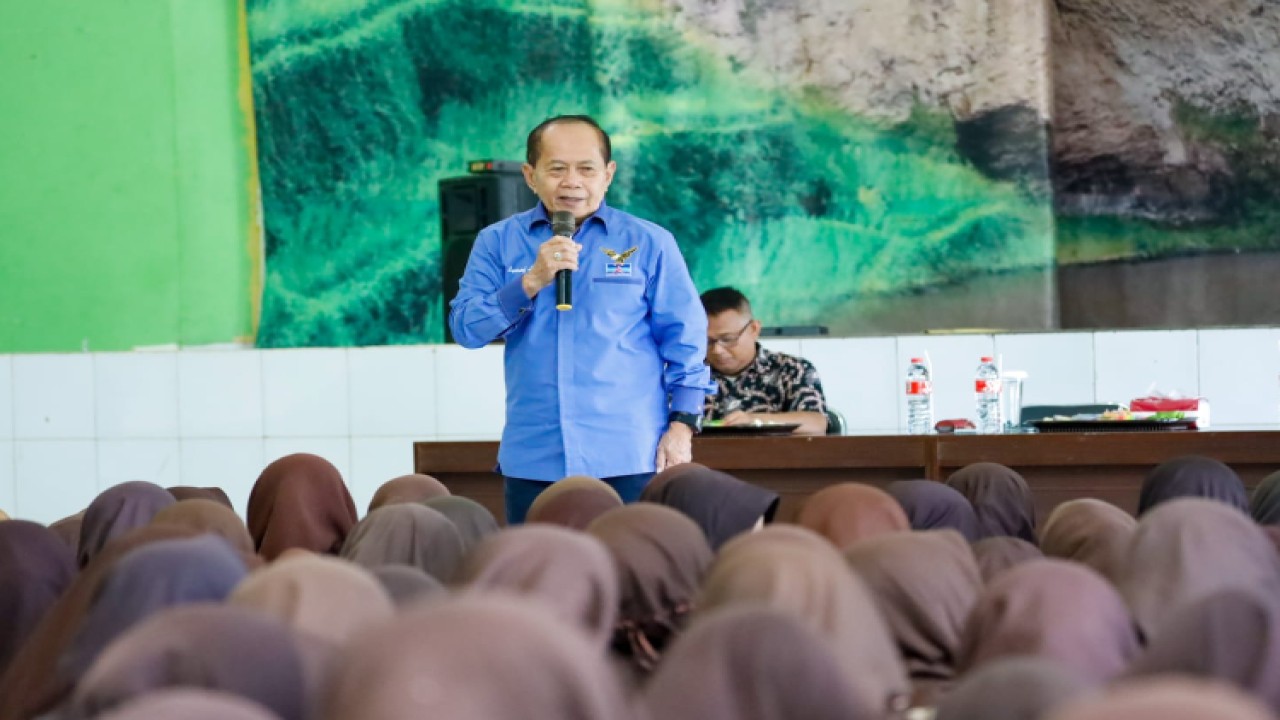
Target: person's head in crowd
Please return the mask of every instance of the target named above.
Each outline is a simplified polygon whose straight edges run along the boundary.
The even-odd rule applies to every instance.
[[[176,502],[172,495],[158,485],[142,481],[132,481],[116,485],[100,493],[89,505],[82,520],[78,545],[78,563],[82,568],[111,540],[137,528],[147,525],[158,512]]]
[[[526,161],[522,168],[526,182],[538,197],[549,215],[559,211],[571,212],[578,223],[598,211],[612,180],[617,167],[611,156],[611,139],[593,118],[585,115],[561,115],[544,120],[529,133],[526,143]]]
[[[1065,502],[1055,508],[1040,530],[1040,548],[1044,555],[1079,562],[1094,569],[1113,582],[1120,578],[1129,544],[1137,527],[1137,521],[1122,509],[1101,500],[1086,498]]]
[[[271,712],[260,704],[229,693],[190,688],[177,688],[150,692],[99,716],[99,720],[171,720],[178,718],[185,720],[280,720],[279,716]]]
[[[247,573],[245,561],[221,538],[209,534],[191,538],[160,541],[135,549],[123,556],[110,573],[89,610],[73,641],[60,660],[58,670],[61,676],[73,682],[80,678],[108,645],[138,623],[167,608],[198,602],[222,602]]]
[[[631,717],[618,677],[601,658],[600,649],[589,642],[574,626],[562,623],[545,608],[513,597],[465,597],[449,599],[409,608],[392,621],[357,638],[342,655],[321,720],[420,720],[427,717],[472,720],[519,718],[527,720],[626,720]]]
[[[63,717],[72,720],[95,717],[157,690],[179,687],[197,688],[226,692],[263,705],[283,720],[305,720],[308,716],[308,682],[304,660],[288,627],[272,616],[249,609],[213,604],[200,604],[166,610],[137,625],[109,645],[77,685]]]
[[[414,566],[445,582],[451,581],[464,553],[462,536],[453,522],[439,512],[420,504],[397,504],[373,510],[353,528],[345,540],[340,553],[341,557],[365,568],[372,568],[389,564],[400,564]]]
[[[812,530],[825,537],[838,549],[843,549],[859,541],[891,533],[906,532],[912,530],[904,511],[895,499],[876,487],[856,482],[846,482],[828,486],[811,495],[804,503],[797,518],[797,523]]]
[[[940,699],[935,720],[1041,720],[1055,709],[1096,694],[1102,688],[1099,683],[1087,680],[1067,666],[1051,658],[1031,656],[1011,656],[987,663],[969,674]]]
[[[226,492],[222,488],[214,487],[173,486],[165,489],[178,501],[202,499],[214,501],[234,511],[234,506]]]
[[[972,544],[971,548],[983,579],[988,584],[1008,570],[1030,561],[1043,558],[1044,554],[1037,546],[1022,539],[1006,536],[997,536],[984,539]]]
[[[0,619],[0,676],[45,615],[54,605],[75,578],[77,567],[74,553],[53,531],[37,523],[23,520],[8,520],[0,523]]]
[[[1119,585],[1139,627],[1147,638],[1155,637],[1161,625],[1176,612],[1216,591],[1231,588],[1251,590],[1265,597],[1280,597],[1280,559],[1267,536],[1247,515],[1219,501],[1199,498],[1180,498],[1163,503],[1142,516],[1127,553]]]
[[[450,491],[438,480],[430,475],[420,474],[410,474],[396,477],[385,482],[377,489],[368,506],[367,513],[385,506],[406,503],[420,503],[439,497],[450,495]]]
[[[947,480],[947,484],[958,491],[969,500],[976,513],[980,537],[1011,536],[1032,543],[1036,542],[1036,515],[1034,502],[1030,488],[1021,475],[1006,466],[989,462],[981,462],[969,465],[953,473]]]
[[[780,501],[777,493],[744,481],[725,473],[691,463],[669,476],[649,499],[654,502],[670,507],[687,515],[702,529],[712,549],[716,550],[733,537],[772,521]]]
[[[179,501],[159,511],[152,520],[152,524],[170,524],[189,528],[198,532],[214,534],[228,541],[234,549],[247,556],[255,554],[254,544],[245,524],[230,507],[214,500],[206,499],[188,499]]]
[[[1103,694],[1068,704],[1045,716],[1043,720],[1274,720],[1275,716],[1261,703],[1228,685],[1186,678],[1169,677],[1124,683]]]
[[[1228,682],[1266,702],[1275,711],[1280,711],[1280,615],[1275,598],[1261,597],[1248,590],[1228,589],[1213,593],[1173,614],[1148,643],[1144,653],[1128,668],[1127,677],[1139,677],[1174,674],[1192,676]]]
[[[1128,609],[1116,589],[1098,573],[1079,564],[1053,559],[1042,559],[1023,564],[1004,573],[984,589],[966,624],[960,651],[958,669],[963,673],[1001,657],[1024,655],[1044,656],[1058,660],[1087,679],[1105,683],[1122,672],[1139,651],[1139,640]]]
[[[440,513],[450,520],[458,530],[463,542],[463,555],[469,552],[484,538],[499,531],[499,524],[491,512],[479,503],[469,498],[450,495],[433,498],[422,503],[427,507]]]
[[[712,560],[712,552],[701,529],[685,515],[666,507],[649,503],[637,503],[607,512],[588,526],[587,533],[599,539],[609,551],[618,570],[620,582],[620,603],[613,643],[614,649],[629,658],[640,671],[652,671],[666,646],[683,628],[702,580]]]
[[[457,585],[467,590],[467,595],[502,593],[514,595],[545,605],[568,625],[576,626],[600,648],[606,647],[612,638],[619,609],[619,575],[609,551],[598,539],[581,532],[546,524],[533,524],[506,529],[483,540],[466,559],[457,578]]]
[[[732,287],[720,287],[702,293],[701,299],[708,318],[708,339],[715,342],[708,342],[707,361],[712,368],[725,375],[735,375],[743,370],[755,360],[761,327],[761,323],[754,318],[750,302],[744,294]]]
[[[669,720],[861,720],[883,717],[882,698],[861,695],[827,642],[803,621],[783,612],[760,606],[722,609],[701,619],[688,633],[677,639],[643,693],[643,704],[651,717]]]
[[[623,506],[623,501],[615,489],[599,479],[585,476],[571,476],[550,484],[530,505],[525,522],[558,525],[578,530],[583,529],[599,516],[610,510]]]
[[[81,511],[73,515],[62,518],[49,525],[49,529],[67,544],[78,557],[79,538],[83,522],[85,511]]]
[[[1238,475],[1229,467],[1214,459],[1201,456],[1186,456],[1166,461],[1150,471],[1144,479],[1140,492],[1138,512],[1140,516],[1162,503],[1178,498],[1195,497],[1216,500],[1245,512],[1249,510],[1248,494]]]
[[[299,548],[320,553],[337,554],[357,519],[355,506],[339,471],[325,459],[315,455],[299,453],[279,458],[265,468],[255,483],[248,502],[247,524],[258,551],[267,562],[273,560],[289,548]]]
[[[897,643],[912,678],[918,680],[948,680],[954,677],[964,625],[983,587],[983,581],[967,541],[956,531],[943,530],[888,534],[857,542],[845,549],[844,554],[849,565],[871,591]]]
[[[697,471],[711,469],[701,463],[693,462],[675,464],[655,474],[643,488],[639,500],[645,502],[660,503],[660,499],[667,483],[676,478]]]
[[[1280,471],[1272,473],[1263,479],[1254,490],[1250,500],[1250,511],[1253,518],[1261,525],[1280,525]]]
[[[404,565],[386,565],[374,568],[370,571],[386,591],[396,608],[401,608],[418,601],[444,596],[448,593],[446,586],[438,580],[418,568]]]
[[[826,540],[801,527],[772,526],[754,534],[743,536],[725,545],[718,554],[695,601],[693,627],[703,617],[724,607],[763,606],[788,614],[806,623],[828,642],[859,696],[870,700],[870,708],[878,713],[905,709],[910,697],[910,683],[897,647],[871,593],[864,582],[848,568],[842,556]]]
[[[228,604],[249,608],[275,616],[299,633],[311,636],[333,647],[339,647],[362,630],[390,618],[394,612],[393,603],[382,585],[366,569],[336,558],[317,555],[304,555],[284,558],[254,571],[236,586],[227,600]]]
[[[885,491],[897,501],[904,511],[913,530],[934,530],[949,529],[957,531],[970,543],[980,539],[976,514],[968,499],[953,488],[941,482],[921,479],[895,481],[886,486]]]

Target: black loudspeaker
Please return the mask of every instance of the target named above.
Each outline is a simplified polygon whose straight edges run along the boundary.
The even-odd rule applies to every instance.
[[[519,162],[481,162],[472,164],[473,169],[478,167],[482,170],[469,175],[439,180],[438,186],[441,224],[441,278],[444,330],[446,342],[454,342],[448,323],[449,305],[456,295],[477,233],[485,227],[534,206],[538,199],[528,187],[519,171]]]

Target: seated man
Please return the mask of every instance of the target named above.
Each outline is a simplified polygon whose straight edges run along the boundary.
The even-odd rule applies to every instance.
[[[702,293],[701,299],[708,318],[707,362],[712,369],[712,379],[718,384],[718,394],[708,397],[705,413],[708,420],[719,420],[725,425],[743,425],[755,422],[800,423],[794,434],[825,435],[828,424],[824,396],[816,369],[806,360],[763,348],[757,342],[762,324],[752,316],[750,303],[742,293],[731,287],[721,287]]]

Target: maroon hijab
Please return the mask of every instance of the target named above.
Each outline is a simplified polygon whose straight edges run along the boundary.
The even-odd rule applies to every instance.
[[[946,483],[970,500],[977,517],[981,537],[1012,536],[1032,543],[1036,542],[1036,519],[1034,502],[1030,488],[1020,474],[1005,466],[988,462],[973,463],[952,474]]]
[[[339,471],[325,459],[311,454],[300,453],[282,457],[267,466],[256,481],[248,503],[247,524],[259,553],[269,562],[291,547],[324,554],[337,554],[348,533],[356,522],[356,509]]]
[[[160,486],[145,481],[132,481],[116,485],[100,493],[87,508],[81,525],[78,547],[78,563],[82,568],[111,540],[130,531],[149,524],[157,513],[176,502],[173,496]]]
[[[852,482],[845,482],[823,488],[806,500],[797,519],[797,524],[810,529],[825,537],[838,549],[842,550],[857,542],[879,536],[910,531],[911,527],[903,509],[893,497],[873,486]]]
[[[74,554],[54,532],[40,524],[23,520],[8,520],[0,523],[0,619],[0,677],[42,618],[74,580],[77,570]]]

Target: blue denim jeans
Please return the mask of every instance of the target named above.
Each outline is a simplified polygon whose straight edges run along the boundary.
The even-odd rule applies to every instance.
[[[523,524],[529,508],[540,493],[552,484],[551,482],[529,480],[504,476],[504,491],[506,522],[508,526]],[[616,490],[624,503],[632,503],[639,499],[642,490],[653,476],[652,472],[631,475],[619,476],[601,479]]]

